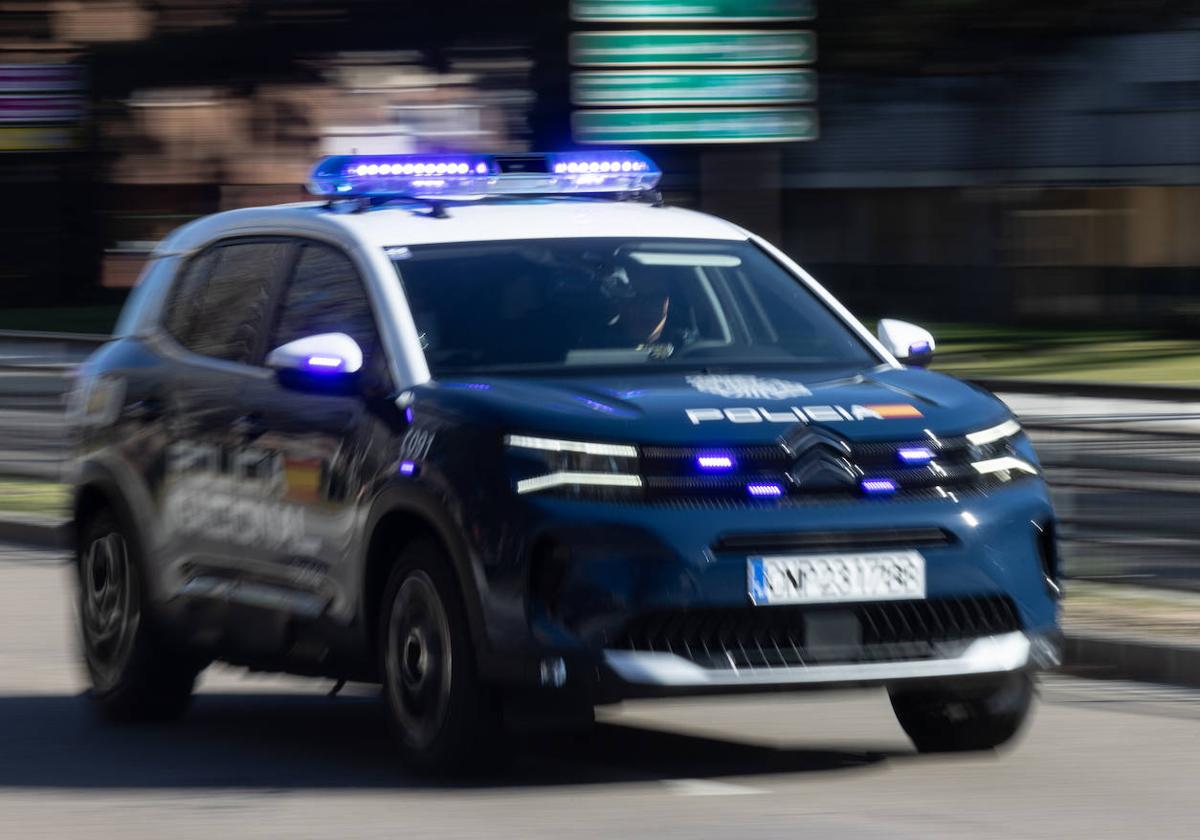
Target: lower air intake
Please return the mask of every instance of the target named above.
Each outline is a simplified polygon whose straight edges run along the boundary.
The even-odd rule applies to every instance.
[[[643,615],[632,621],[613,648],[632,651],[672,653],[707,668],[724,669],[794,667],[818,663],[879,662],[936,658],[944,645],[1021,630],[1020,620],[1012,600],[1000,595],[842,605],[758,607],[662,611]]]

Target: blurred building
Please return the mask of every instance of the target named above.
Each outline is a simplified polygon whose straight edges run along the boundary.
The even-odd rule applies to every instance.
[[[938,317],[1089,319],[1195,324],[1200,316],[1200,69],[1200,18],[1173,20],[1170,31],[1129,32],[1063,39],[1052,52],[1012,57],[1008,65],[978,73],[881,79],[847,77],[825,81],[822,142],[788,149],[786,169],[788,245],[824,270],[845,296],[865,306],[917,307]]]
[[[994,321],[1043,318],[1195,325],[1200,305],[1200,15],[1198,0],[1099,0],[1057,5],[1025,0],[912,1],[828,0],[818,4],[820,138],[816,142],[754,146],[657,146],[671,199],[728,215],[776,238],[862,313]],[[0,296],[5,304],[76,302],[133,282],[148,249],[175,225],[206,212],[251,204],[301,199],[308,168],[322,154],[467,148],[556,148],[571,142],[567,45],[569,0],[470,1],[438,5],[362,0],[7,0],[0,7],[0,107],[0,184],[22,200],[7,205]],[[54,66],[77,81],[61,90],[28,87],[21,74]],[[54,86],[54,73],[38,71],[38,84]]]
[[[86,99],[69,128],[24,130],[24,145],[0,159],[0,179],[25,182],[22,191],[36,197],[23,215],[29,227],[6,250],[26,253],[0,280],[0,300],[52,303],[85,295],[89,286],[126,287],[134,282],[149,250],[167,231],[190,218],[233,207],[305,198],[304,184],[313,162],[323,154],[465,148],[527,149],[533,104],[531,42],[537,28],[509,36],[478,13],[469,27],[445,10],[418,14],[378,0],[109,0],[18,2],[0,7],[0,65],[73,68],[86,83]],[[81,219],[63,215],[64,202],[83,211]]]

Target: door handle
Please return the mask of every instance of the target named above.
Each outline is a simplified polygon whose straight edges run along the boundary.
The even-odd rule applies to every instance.
[[[232,431],[234,435],[245,439],[253,439],[261,436],[265,431],[265,425],[260,415],[256,413],[251,413],[240,416],[232,422]]]

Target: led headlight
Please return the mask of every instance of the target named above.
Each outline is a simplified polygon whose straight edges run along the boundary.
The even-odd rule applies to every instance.
[[[524,459],[537,462],[536,474],[516,479],[516,489],[519,494],[535,493],[562,487],[587,488],[641,488],[643,483],[638,471],[638,449],[631,445],[564,440],[521,435],[508,435],[504,441],[510,452]]]
[[[974,432],[966,435],[968,442],[978,446],[982,446],[1001,441],[1021,433],[1021,427],[1015,420],[1009,419],[998,425]]]
[[[1038,470],[1036,466],[1023,458],[1017,457],[1017,452],[1011,445],[1011,440],[1021,433],[1022,429],[1015,420],[1009,419],[1000,424],[967,434],[966,439],[972,446],[972,468],[980,475],[994,475],[1005,480],[1018,473],[1037,475]]]

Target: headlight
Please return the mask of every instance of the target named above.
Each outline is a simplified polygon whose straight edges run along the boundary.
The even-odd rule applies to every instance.
[[[1021,426],[1014,420],[1010,419],[1000,424],[975,432],[966,435],[967,441],[978,446],[994,443],[1015,436],[1021,432]]]
[[[1000,478],[1006,480],[1014,473],[1037,475],[1039,471],[1035,465],[1022,458],[1016,457],[1018,453],[1011,445],[1011,440],[1022,432],[1021,426],[1015,420],[1009,419],[1000,424],[967,434],[966,439],[971,444],[972,460],[971,465],[979,475],[996,475]]]
[[[641,488],[643,483],[638,471],[638,449],[631,445],[563,440],[520,435],[508,435],[504,441],[510,453],[518,457],[528,465],[514,484],[519,495],[566,487],[583,488]]]

